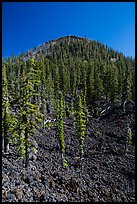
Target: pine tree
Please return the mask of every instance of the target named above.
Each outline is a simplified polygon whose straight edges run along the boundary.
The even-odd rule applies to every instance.
[[[29,141],[33,136],[35,129],[38,128],[38,127],[37,123],[42,121],[41,120],[38,115],[38,105],[36,104],[36,100],[32,100],[32,98],[36,99],[35,98],[38,94],[35,90],[34,88],[39,84],[39,81],[37,79],[37,72],[35,72],[35,64],[33,59],[30,59],[27,64],[28,72],[28,73],[22,76],[21,87],[21,94],[22,92],[20,103],[21,107],[20,108],[19,116],[20,120],[19,125],[19,130],[20,134],[18,150],[19,150],[20,157],[24,158],[25,155],[25,167],[27,167],[29,163],[29,157],[28,148],[32,147]]]
[[[2,93],[3,91],[2,98],[2,145],[4,152],[8,153],[9,149],[8,133],[8,120],[10,116],[9,113],[10,115],[9,110],[9,103],[8,94],[7,81],[6,70],[6,66],[4,62],[1,63],[3,63],[2,72]]]
[[[131,90],[132,96],[132,100],[135,101],[135,70],[136,69],[132,70],[131,77]]]
[[[40,68],[39,69],[41,70],[40,75],[40,85],[39,83],[40,95],[39,93],[40,97],[39,95],[40,99],[39,108],[39,113],[41,114],[42,120],[42,127],[45,128],[44,122],[46,117],[46,96],[45,98],[46,94],[46,90],[45,77],[46,73],[45,75],[45,69],[44,58],[43,56],[40,60],[39,64]]]
[[[54,92],[56,99],[58,97],[59,87],[59,83],[60,79],[59,72],[57,65],[55,64],[53,69],[53,73],[54,79],[53,77],[54,88]]]
[[[111,102],[114,102],[116,98],[116,96],[118,92],[118,73],[116,68],[113,64],[113,62],[110,67],[109,83],[109,94]]]
[[[122,84],[123,78],[122,80],[123,77],[120,63],[119,62],[117,67],[118,71],[118,79],[117,77],[118,83],[118,91],[117,89],[118,93],[118,97],[120,101],[122,97]]]
[[[63,62],[61,60],[61,64],[59,66],[60,80],[60,90],[64,91],[63,92],[64,95],[68,90],[68,84],[67,71],[65,67]]]
[[[71,62],[70,67],[70,87],[72,95],[75,96],[76,88],[76,69],[75,65]]]
[[[64,136],[63,123],[63,110],[64,112],[63,108],[63,104],[62,93],[59,98],[58,105],[57,103],[56,117],[56,121],[57,133],[57,137],[59,138],[61,149],[62,154],[61,154],[62,156],[63,166],[66,167],[68,166],[67,162],[65,158],[65,140]]]
[[[92,63],[89,63],[87,71],[87,83],[86,81],[87,87],[87,99],[89,107],[91,112],[93,111],[93,106],[92,105],[94,100],[93,96],[94,97],[93,93],[94,95],[94,68]]]
[[[80,147],[80,153],[81,157],[83,156],[84,152],[84,144],[86,133],[86,127],[87,117],[87,113],[86,109],[83,105],[82,101],[81,97],[82,98],[80,94],[77,99],[77,105],[75,115],[74,123],[75,125],[76,135],[79,139]]]
[[[129,70],[129,68],[126,64],[126,68],[123,78],[123,82],[122,86],[123,84],[122,89],[122,99],[123,109],[125,113],[125,104],[127,101],[128,100],[132,98],[131,83],[131,78],[132,80],[131,74]]]
[[[94,83],[93,98],[93,102],[92,102],[94,114],[95,117],[98,117],[98,107],[96,106],[96,102],[97,102],[102,99],[103,93],[103,81],[100,76],[99,68],[98,66],[94,66]]]
[[[81,66],[81,76],[80,77],[81,89],[83,93],[83,98],[84,100],[82,101],[86,100],[84,98],[86,98],[87,92],[87,83],[86,85],[87,77],[87,73],[86,75],[87,71],[87,63],[85,60]]]

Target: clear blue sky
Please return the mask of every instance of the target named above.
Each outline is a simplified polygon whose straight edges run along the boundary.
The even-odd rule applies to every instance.
[[[120,52],[123,52],[125,56],[135,56],[135,2],[67,2],[10,2],[3,2],[2,5],[2,57],[11,56],[13,52],[16,55],[27,50],[45,42],[46,41],[58,38],[58,37],[65,36],[70,34],[75,35],[82,37],[86,37],[90,39],[97,40]]]

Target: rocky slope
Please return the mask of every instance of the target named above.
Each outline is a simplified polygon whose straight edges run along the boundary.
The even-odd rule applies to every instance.
[[[48,41],[33,48],[22,54],[21,55],[23,60],[26,61],[31,57],[35,58],[34,59],[39,56],[39,57],[43,55],[51,55],[53,51],[53,48],[54,46],[58,46],[60,43],[67,42],[68,46],[69,45],[71,41],[72,42],[76,40],[80,42],[84,42],[83,41],[84,38],[79,37],[75,36],[64,36],[66,37],[61,37],[57,39]],[[86,42],[90,42],[90,40],[86,39]]]
[[[62,165],[60,149],[58,140],[56,136],[54,124],[51,129],[42,130],[36,133],[34,137],[38,145],[38,155],[36,161],[30,161],[29,169],[25,169],[22,161],[17,159],[14,145],[11,147],[11,151],[9,155],[2,155],[2,202],[49,202],[66,201],[73,202],[71,201],[81,202],[85,201],[90,202],[131,202],[135,201],[135,145],[129,145],[125,155],[125,148],[124,135],[127,122],[129,123],[134,137],[135,133],[135,112],[123,114],[122,110],[118,110],[107,117],[96,119],[89,117],[87,133],[85,144],[85,152],[82,160],[79,156],[79,142],[75,135],[71,117],[66,120],[64,126],[66,145],[66,159],[68,162],[68,168],[63,168]],[[55,118],[52,114],[51,118]]]

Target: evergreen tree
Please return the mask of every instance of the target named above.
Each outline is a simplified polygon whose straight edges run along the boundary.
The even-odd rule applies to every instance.
[[[57,137],[59,138],[61,149],[63,165],[65,167],[69,166],[67,164],[67,162],[65,158],[65,140],[63,126],[63,111],[64,111],[63,107],[63,103],[62,94],[61,95],[58,102],[57,106],[56,115],[56,121],[57,133]]]
[[[72,95],[75,96],[76,90],[76,69],[75,65],[71,63],[70,66],[70,87]]]
[[[87,117],[87,113],[86,109],[83,105],[81,97],[81,95],[79,95],[77,99],[77,105],[75,114],[75,118],[74,125],[75,123],[76,134],[79,139],[80,147],[80,153],[81,157],[83,156],[84,152],[84,144],[86,133],[86,127]]]
[[[9,120],[10,115],[9,110],[9,103],[8,94],[7,81],[6,70],[6,66],[4,62],[1,63],[3,63],[2,70],[2,93],[3,91],[2,98],[2,145],[4,152],[8,153],[9,149],[8,133],[8,126],[10,121]]]
[[[93,110],[93,106],[92,105],[94,101],[94,97],[93,99],[94,95],[93,96],[94,92],[94,68],[92,63],[89,63],[87,71],[87,83],[86,81],[87,85],[87,99],[91,113]]]
[[[111,102],[115,102],[114,101],[116,98],[116,96],[118,92],[118,74],[117,70],[113,64],[111,64],[109,74],[109,95]]]
[[[132,80],[131,74],[127,65],[126,68],[124,75],[123,76],[122,92],[122,99],[123,105],[125,101],[132,98],[131,85],[131,78]]]
[[[29,157],[28,148],[32,147],[31,146],[29,139],[33,137],[34,132],[36,128],[38,128],[37,122],[41,122],[41,120],[38,116],[38,106],[36,103],[36,99],[35,101],[34,99],[32,103],[32,97],[35,98],[38,94],[35,90],[34,88],[39,84],[39,81],[37,80],[36,79],[37,72],[35,72],[35,64],[33,59],[30,59],[28,62],[27,66],[28,68],[28,73],[25,75],[23,75],[21,85],[21,94],[22,92],[20,103],[21,107],[20,108],[19,119],[20,117],[19,127],[20,129],[19,130],[20,134],[18,150],[20,155],[20,157],[24,158],[25,155],[25,166],[27,167],[29,163]]]

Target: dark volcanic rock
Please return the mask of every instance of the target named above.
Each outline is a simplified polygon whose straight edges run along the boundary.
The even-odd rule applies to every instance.
[[[124,136],[127,122],[130,122],[134,138],[135,132],[134,128],[135,124],[135,113],[130,113],[125,115],[121,113],[118,118],[116,111],[108,118],[99,119],[89,118],[87,132],[85,142],[83,159],[80,158],[79,149],[79,142],[75,135],[74,129],[71,119],[66,119],[64,128],[66,145],[66,159],[69,165],[67,169],[62,167],[61,153],[58,139],[56,135],[54,127],[48,130],[37,132],[34,138],[38,145],[38,152],[37,159],[30,162],[29,166],[26,170],[22,161],[17,159],[15,152],[15,148],[11,146],[11,150],[15,153],[11,156],[3,155],[2,160],[2,202],[68,202],[85,202],[133,202],[135,197],[135,145],[128,145],[126,155],[125,152],[125,145]]]

